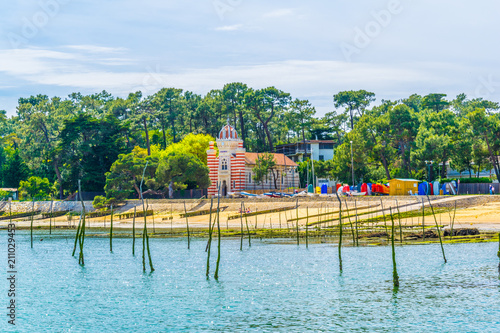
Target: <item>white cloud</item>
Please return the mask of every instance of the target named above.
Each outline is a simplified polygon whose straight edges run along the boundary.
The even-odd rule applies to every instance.
[[[237,24],[235,25],[224,26],[216,27],[215,30],[218,31],[234,31],[239,30],[244,26],[241,24]]]
[[[294,13],[294,9],[293,9],[287,8],[289,9],[280,9],[276,10],[263,14],[263,17],[266,18],[277,18],[281,17],[292,16]]]
[[[77,50],[86,52],[91,53],[99,54],[100,53],[108,54],[111,53],[122,53],[128,50],[126,48],[116,47],[107,47],[92,45],[66,45],[65,48]]]

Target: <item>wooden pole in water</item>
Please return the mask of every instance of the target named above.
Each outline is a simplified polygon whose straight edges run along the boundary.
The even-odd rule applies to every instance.
[[[110,227],[110,252],[112,252],[112,248],[113,232],[113,218],[114,214],[113,205],[111,205],[111,210]]]
[[[497,255],[499,258],[500,260],[500,233],[498,234],[499,238],[499,249],[497,253]],[[498,267],[499,275],[500,273],[500,262]]]
[[[53,198],[51,194],[51,203],[50,212],[49,229],[49,234],[51,235],[52,224],[53,210]]]
[[[81,183],[79,179],[78,184],[79,190],[78,190],[82,206],[82,224],[80,230],[79,242],[80,246],[79,263],[79,264],[84,265],[84,255],[83,251],[85,236],[85,226],[86,218],[85,213],[86,215],[85,207],[82,195],[81,194]]]
[[[134,206],[133,224],[133,240],[132,253],[134,257],[135,255],[135,230],[136,214],[136,206]]]
[[[440,230],[440,228],[437,222],[437,221],[433,208],[432,204],[431,204],[429,196],[427,194],[427,196],[432,213],[435,221],[438,234],[442,251],[444,262],[447,263],[447,259],[446,259],[443,245]]]
[[[389,236],[388,231],[386,218],[384,210],[383,202],[382,199],[380,199],[381,203],[381,207],[383,215],[385,229],[387,236],[388,240],[389,238]]]
[[[336,191],[336,195],[339,202],[339,244],[338,249],[339,263],[339,267],[341,273],[342,271],[342,258],[341,254],[342,242],[343,227],[342,229],[342,203],[340,198],[337,192]]]
[[[33,196],[32,203],[32,210],[31,215],[30,232],[31,244],[31,248],[33,248],[33,222],[34,208],[34,204],[35,200]]]
[[[353,245],[354,245],[356,240],[355,239],[354,229],[353,224],[351,220],[350,213],[346,199],[344,199],[345,205],[346,205],[347,213],[349,220],[349,221],[351,228],[350,227],[351,231],[353,240]]]
[[[146,270],[145,254],[145,250],[146,236],[145,227],[143,227],[142,240],[142,258],[143,272],[147,271]]]
[[[308,224],[309,218],[308,207],[306,207],[306,226],[305,224],[306,232],[306,248],[308,248]]]
[[[457,203],[455,199],[454,207],[454,211],[453,218],[451,222],[450,235],[450,240],[453,236],[453,230],[454,224],[456,213]]]
[[[207,255],[206,278],[207,277],[208,278],[209,277],[210,263],[210,255],[212,239],[212,229],[213,231],[212,224],[212,216],[213,200],[213,196],[211,199],[210,211],[209,226],[209,238],[206,249]]]
[[[152,209],[152,213],[153,227],[153,234],[155,234],[155,222],[154,213],[154,209]]]
[[[72,252],[72,256],[76,255],[75,254],[78,241],[80,235],[80,231],[82,218],[83,209],[80,215],[79,222],[77,228],[76,234],[75,236],[74,247]]]
[[[391,243],[392,248],[392,252],[393,270],[393,284],[395,288],[399,287],[399,277],[397,272],[396,257],[395,250],[394,231],[394,220],[392,212],[392,208],[390,208],[391,219],[392,223]]]
[[[147,210],[145,206],[145,202],[144,201],[142,188],[145,172],[148,165],[149,161],[147,161],[143,171],[143,173],[140,185],[140,189],[141,199],[143,207],[144,224],[143,233],[143,271],[146,271],[145,258],[145,248],[147,248],[148,256],[149,260],[149,264],[151,272],[155,271],[154,270],[153,266],[152,261],[149,244],[149,238],[147,234]]]
[[[425,213],[424,200],[422,197],[422,227],[423,233],[422,238],[424,242],[425,240]]]
[[[184,206],[185,214],[187,229],[188,246],[188,249],[190,249],[190,232],[188,219],[186,205],[185,200],[184,202]]]
[[[355,221],[356,235],[356,246],[359,246],[359,240],[358,223],[358,215],[357,200],[355,199],[354,201],[355,205],[355,209],[356,217]]]
[[[240,224],[241,228],[240,231],[241,235],[240,240],[240,251],[242,251],[243,241],[243,208],[243,202],[241,202],[240,209]]]
[[[221,251],[221,239],[220,220],[220,194],[218,195],[217,214],[217,218],[218,238],[218,253],[216,265],[216,270],[214,276],[215,279],[218,280],[219,274],[219,270]]]
[[[246,213],[245,212],[245,219],[247,231],[249,243],[249,247],[251,247],[251,237],[249,227],[248,221]],[[245,206],[243,202],[243,207],[245,210]],[[244,211],[246,212],[246,210]]]
[[[396,198],[396,203],[398,215],[399,226],[400,232],[400,243],[404,242],[403,241],[402,230],[401,218],[400,213],[398,200]]]
[[[299,222],[298,205],[298,199],[297,197],[296,204],[296,231],[297,243],[298,247],[300,245],[299,234]]]

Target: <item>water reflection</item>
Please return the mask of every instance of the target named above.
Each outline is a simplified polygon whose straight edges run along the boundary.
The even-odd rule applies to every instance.
[[[114,254],[109,254],[109,239],[86,237],[85,250],[86,267],[79,267],[77,258],[71,257],[71,234],[59,232],[51,237],[46,237],[31,251],[28,233],[18,235],[21,279],[19,283],[20,331],[42,331],[49,327],[54,331],[77,331],[92,330],[98,321],[100,331],[134,330],[133,331],[384,331],[410,332],[426,330],[443,331],[500,331],[500,310],[499,286],[495,244],[459,244],[446,247],[448,263],[443,265],[439,246],[398,247],[398,270],[401,286],[393,288],[391,247],[342,248],[343,272],[339,272],[337,247],[326,244],[311,244],[306,252],[305,246],[275,244],[264,240],[240,251],[240,239],[223,240],[219,282],[213,279],[216,257],[212,255],[210,278],[206,279],[206,240],[192,239],[191,251],[187,251],[185,239],[149,239],[156,272],[142,273],[142,255],[131,255],[131,239],[113,239]],[[0,234],[0,241],[5,241],[5,234]]]

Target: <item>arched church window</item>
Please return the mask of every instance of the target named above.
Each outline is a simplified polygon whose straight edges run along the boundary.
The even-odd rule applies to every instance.
[[[227,170],[228,168],[228,164],[227,159],[223,159],[222,162],[221,169],[223,170]]]

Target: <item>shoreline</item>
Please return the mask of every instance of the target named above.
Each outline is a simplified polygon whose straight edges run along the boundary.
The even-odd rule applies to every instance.
[[[403,244],[417,244],[422,241],[422,230],[426,232],[425,243],[439,242],[438,238],[429,238],[428,232],[436,234],[436,224],[442,232],[460,229],[477,229],[480,234],[467,236],[461,242],[491,241],[500,231],[500,196],[478,195],[470,196],[441,196],[429,197],[431,203],[422,197],[367,197],[343,198],[341,208],[337,200],[328,197],[282,198],[225,199],[221,200],[220,222],[222,238],[240,238],[242,231],[246,239],[249,230],[251,238],[274,239],[280,238],[293,240],[297,238],[297,229],[302,243],[307,230],[310,242],[329,243],[338,243],[339,223],[339,210],[342,209],[342,224],[345,246],[353,242],[353,234],[357,235],[359,244],[384,244],[388,242],[388,232],[392,212],[396,228],[395,238],[399,240],[399,234],[414,239],[403,239]],[[188,200],[161,200],[148,200],[148,209],[153,212],[147,216],[148,236],[156,238],[187,237],[187,223],[192,237],[208,238],[208,229],[209,219],[215,224],[216,206],[212,206],[212,217],[209,213],[210,199]],[[141,208],[136,212],[142,212],[142,203],[138,200],[128,200],[124,205],[115,210],[113,221],[113,237],[132,237],[134,208]],[[33,230],[49,231],[51,224],[54,231],[66,230],[76,230],[79,220],[79,210],[73,210],[71,214],[51,218],[40,214],[45,213],[41,208],[39,213],[33,216]],[[86,217],[86,229],[89,237],[109,237],[110,215],[98,217]],[[30,230],[31,217],[24,217],[13,220],[18,230]],[[142,235],[144,216],[135,218],[136,234]],[[0,223],[0,229],[6,229],[9,222],[8,215],[3,214]],[[245,215],[239,212],[242,201],[251,213]],[[455,235],[451,241],[443,237],[444,242],[457,242],[461,236]],[[50,207],[50,202],[39,202],[40,207]],[[22,202],[22,206],[32,208],[31,203]],[[373,237],[369,235],[383,233],[382,237]],[[184,202],[189,216],[185,217]],[[72,203],[73,208],[77,209],[82,207]]]
[[[296,230],[272,229],[257,229],[250,232],[251,241],[274,240],[277,242],[287,244],[297,244],[297,234]],[[483,231],[476,235],[443,236],[442,239],[443,244],[457,244],[499,242],[499,233],[492,231]],[[326,231],[308,231],[308,235],[307,239],[309,244],[325,244],[338,245],[339,239],[338,232]],[[187,230],[177,229],[173,231],[169,229],[160,228],[156,228],[155,233],[148,227],[148,235],[150,238],[165,239],[171,238],[182,239],[187,239]],[[34,235],[38,237],[42,234],[44,237],[61,236],[61,230],[65,237],[72,238],[76,232],[76,228],[70,227],[53,227],[51,236],[48,227],[38,227],[33,229]],[[358,238],[359,247],[382,246],[390,246],[390,239],[386,236],[374,236],[372,237],[368,234]],[[401,242],[398,234],[396,234],[395,246],[439,244],[440,240],[436,237],[426,237],[425,240],[419,239],[405,239]],[[91,238],[110,238],[109,228],[95,227],[86,228],[86,237]],[[242,236],[239,230],[226,230],[221,230],[221,239],[237,240],[241,240]],[[133,239],[132,229],[123,228],[118,230],[114,229],[113,238],[128,239]],[[209,237],[207,229],[190,229],[190,238],[208,240]],[[344,230],[344,234],[342,247],[357,247],[351,235],[350,230]],[[306,245],[306,234],[305,230],[299,230],[300,247]],[[30,232],[30,227],[16,227],[16,231]],[[138,228],[136,231],[136,240],[142,238],[142,229]],[[248,242],[248,234],[243,232],[243,241]],[[217,240],[217,234],[213,233],[212,238]],[[39,238],[41,242],[45,238]],[[7,229],[2,226],[0,229]]]

